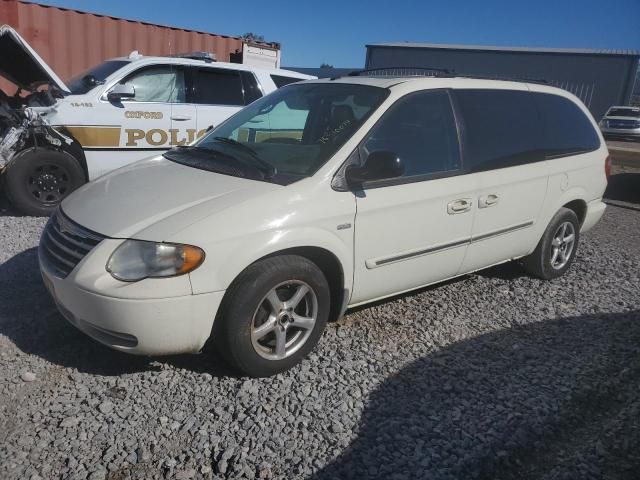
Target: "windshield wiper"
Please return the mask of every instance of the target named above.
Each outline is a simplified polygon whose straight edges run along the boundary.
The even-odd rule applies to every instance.
[[[251,158],[259,165],[259,168],[266,171],[267,178],[272,178],[278,173],[277,168],[259,157],[257,153],[250,147],[234,139],[225,137],[214,137],[214,140],[234,146],[248,153]]]

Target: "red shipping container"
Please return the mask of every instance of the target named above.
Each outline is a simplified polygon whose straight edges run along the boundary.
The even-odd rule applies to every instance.
[[[229,62],[231,54],[242,50],[243,38],[182,29],[68,9],[37,4],[20,0],[0,0],[0,24],[7,24],[13,27],[38,53],[64,81],[109,58],[127,56],[135,49],[144,55],[169,55],[188,52],[203,51],[214,53],[219,61]],[[15,88],[7,88],[9,84],[2,79],[0,86],[8,93],[13,93]],[[275,49],[279,49],[279,44],[264,44]]]

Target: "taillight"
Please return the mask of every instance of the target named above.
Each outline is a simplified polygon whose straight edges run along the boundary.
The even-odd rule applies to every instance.
[[[611,156],[609,154],[606,158],[605,163],[605,173],[607,180],[608,180],[611,174],[612,162]]]

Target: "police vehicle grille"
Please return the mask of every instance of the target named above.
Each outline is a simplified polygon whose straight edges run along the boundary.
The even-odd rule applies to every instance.
[[[46,261],[57,276],[64,278],[68,276],[82,259],[97,245],[107,237],[86,229],[69,219],[59,208],[50,218],[43,232],[40,243],[41,257]]]

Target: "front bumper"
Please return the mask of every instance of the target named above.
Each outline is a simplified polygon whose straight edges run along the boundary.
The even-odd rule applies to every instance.
[[[224,291],[195,295],[165,296],[161,298],[128,298],[113,296],[87,290],[78,285],[78,276],[76,271],[64,279],[56,276],[47,267],[47,263],[40,258],[40,268],[44,282],[62,315],[77,328],[96,340],[110,347],[124,352],[142,355],[164,355],[199,352],[211,334],[214,319],[223,297]],[[149,283],[148,287],[151,291],[156,290],[154,283],[164,281],[164,279],[144,280]],[[86,257],[75,269],[82,270]]]

